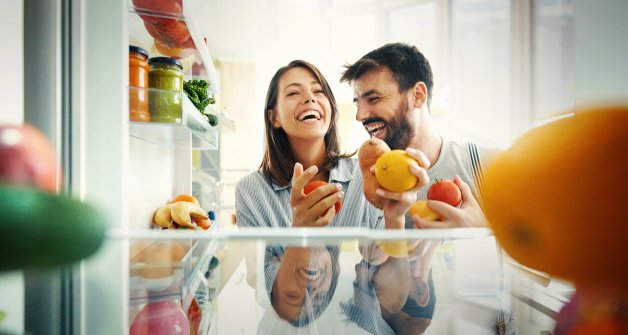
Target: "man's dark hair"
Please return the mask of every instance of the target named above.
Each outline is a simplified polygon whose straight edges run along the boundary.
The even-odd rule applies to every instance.
[[[344,66],[346,69],[340,80],[342,82],[351,82],[356,80],[366,73],[380,67],[387,67],[392,73],[399,87],[399,91],[403,92],[411,88],[418,82],[422,82],[426,85],[428,94],[427,101],[429,107],[431,104],[433,81],[433,76],[430,64],[423,54],[414,46],[403,43],[390,43],[368,53],[353,64]]]

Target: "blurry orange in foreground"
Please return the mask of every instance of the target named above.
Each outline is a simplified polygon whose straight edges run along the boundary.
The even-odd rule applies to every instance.
[[[628,230],[628,106],[592,108],[578,111],[573,115],[547,124],[531,130],[516,140],[510,148],[498,156],[486,172],[484,202],[487,216],[496,237],[508,254],[522,264],[574,282],[578,285],[604,287],[623,294],[628,298],[628,247],[626,240]]]

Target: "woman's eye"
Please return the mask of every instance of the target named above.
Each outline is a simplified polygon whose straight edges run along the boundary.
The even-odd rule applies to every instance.
[[[298,94],[298,92],[294,91],[292,92],[290,92],[286,95],[289,96],[293,96]]]
[[[313,91],[315,92],[313,93],[318,94],[324,94],[324,91],[322,89],[318,89]]]

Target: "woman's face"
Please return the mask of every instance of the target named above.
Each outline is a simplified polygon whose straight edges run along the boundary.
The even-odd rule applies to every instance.
[[[293,321],[298,320],[303,313],[313,312],[307,309],[320,304],[326,297],[330,289],[333,273],[331,256],[326,248],[314,248],[309,255],[305,254],[302,258],[292,260],[293,262],[284,261],[276,277],[273,293],[273,297],[275,309],[280,316],[286,320]],[[305,305],[306,294],[313,305],[309,307]]]
[[[296,67],[285,72],[280,79],[278,85],[278,92],[276,108],[270,111],[270,116],[274,127],[283,128],[286,133],[291,140],[297,139],[310,140],[324,137],[330,127],[332,110],[330,102],[327,96],[325,95],[321,84],[309,70],[301,67]]]

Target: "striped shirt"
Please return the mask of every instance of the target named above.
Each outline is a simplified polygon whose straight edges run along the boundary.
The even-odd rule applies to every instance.
[[[238,181],[235,188],[236,222],[239,227],[271,227],[286,228],[292,226],[292,210],[290,206],[290,199],[291,185],[280,186],[268,179],[260,172],[256,171],[249,174]],[[383,212],[370,204],[363,195],[363,181],[357,158],[341,158],[337,166],[330,171],[329,182],[340,184],[345,193],[342,204],[342,208],[328,226],[334,227],[362,227],[383,229]],[[265,253],[264,268],[266,289],[269,297],[285,250],[285,246],[277,245],[268,245]]]
[[[238,181],[235,188],[236,224],[241,227],[292,227],[292,210],[290,206],[290,199],[291,185],[280,186],[265,177],[259,170],[249,174]],[[342,203],[342,208],[329,225],[331,227],[352,227],[383,228],[383,212],[370,204],[363,195],[363,181],[357,158],[341,158],[336,168],[331,170],[329,182],[340,184],[345,193]]]

